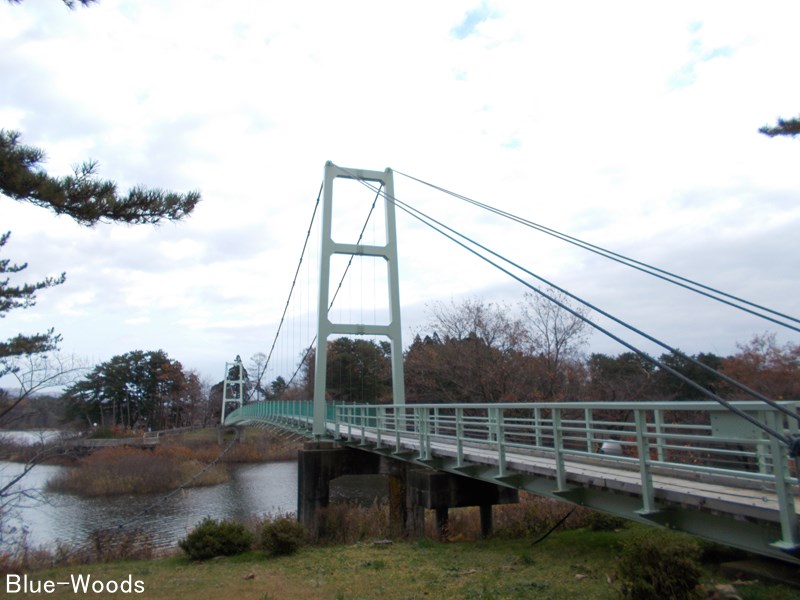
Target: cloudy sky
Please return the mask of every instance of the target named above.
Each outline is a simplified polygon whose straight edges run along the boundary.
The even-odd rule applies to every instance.
[[[796,2],[552,2],[453,0],[438,2],[104,0],[90,8],[66,9],[59,0],[0,1],[0,128],[21,130],[24,142],[47,150],[47,171],[63,176],[84,159],[97,159],[101,176],[116,180],[123,191],[137,184],[180,191],[201,190],[203,201],[187,222],[156,227],[99,225],[90,230],[40,209],[0,198],[0,229],[14,232],[4,255],[28,265],[26,281],[67,271],[65,285],[42,293],[35,308],[10,314],[0,324],[2,337],[54,327],[65,337],[61,348],[95,363],[134,349],[161,350],[212,380],[220,379],[226,361],[269,350],[289,289],[327,160],[343,166],[379,170],[389,167],[523,216],[534,221],[792,315],[800,314],[800,140],[766,138],[757,128],[800,113],[798,6]],[[756,333],[776,330],[780,342],[799,341],[797,336],[529,231],[495,219],[396,175],[396,197],[432,213],[547,278],[686,352],[730,353]],[[468,296],[515,304],[525,289],[403,215],[397,216],[405,342],[425,326],[425,304]],[[372,264],[361,269],[343,304],[364,312],[353,286],[367,292],[368,312],[379,313],[385,305]],[[357,234],[373,196],[343,186],[351,196],[337,217]],[[292,357],[307,342],[302,331],[276,352]],[[625,349],[594,334],[590,349],[614,353]],[[312,291],[302,291],[307,300],[289,313],[298,321],[314,302]],[[299,280],[312,280],[313,251]]]

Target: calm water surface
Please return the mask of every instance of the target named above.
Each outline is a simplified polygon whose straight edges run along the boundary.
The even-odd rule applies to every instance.
[[[253,516],[295,512],[297,500],[297,463],[293,461],[239,466],[231,466],[231,479],[226,483],[208,487],[186,489],[162,501],[164,494],[102,498],[87,498],[55,493],[43,493],[45,501],[21,508],[18,512],[27,527],[29,542],[35,546],[42,545],[50,547],[58,540],[76,545],[84,543],[93,530],[124,525],[125,529],[138,529],[150,536],[159,547],[173,546],[204,518],[245,520]],[[61,471],[65,467],[38,465],[20,483],[26,488],[43,489],[48,479]],[[21,469],[21,465],[0,460],[0,488],[7,478]],[[152,505],[152,510],[145,514],[140,513]]]

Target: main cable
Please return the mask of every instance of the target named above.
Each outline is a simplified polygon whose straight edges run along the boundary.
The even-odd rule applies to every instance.
[[[800,415],[731,377],[667,344],[651,335],[572,293],[503,256],[427,215],[405,203],[398,201],[410,210],[418,212],[438,225],[483,250],[567,296],[635,333],[667,350],[676,357],[683,359],[713,375],[731,385],[793,418],[800,422]]]
[[[791,316],[673,273],[579,239],[497,208],[399,171],[394,171],[403,176],[497,215],[511,220],[624,265],[725,304],[800,333],[800,328],[730,301],[734,301],[800,324],[800,319]]]
[[[280,335],[291,300],[296,286],[298,277],[308,245],[313,226],[320,202],[324,184],[324,182],[322,182],[316,200],[299,259],[290,288],[289,292],[279,323],[276,333],[273,339],[272,344],[263,368],[258,374],[255,387],[256,390],[261,384],[262,377],[266,372],[275,349],[277,341]],[[252,395],[252,390],[247,398],[248,403]]]
[[[605,312],[576,296],[550,283],[513,262],[500,256],[476,242],[444,225],[422,212],[399,200],[395,197],[391,198],[384,194],[384,198],[414,218],[514,279],[567,312],[614,340],[659,368],[671,374],[683,382],[710,398],[785,444],[790,446],[793,440],[785,435],[762,423],[755,418],[734,406],[727,400],[714,393],[673,368],[626,341],[569,306],[546,293],[446,232],[441,228],[447,229],[483,250],[495,255],[516,268],[536,278],[590,308],[612,319],[630,329],[633,327]],[[374,189],[373,185],[351,173],[353,177],[369,188]],[[640,334],[668,348],[670,347],[641,332]],[[775,401],[765,400],[771,404]]]

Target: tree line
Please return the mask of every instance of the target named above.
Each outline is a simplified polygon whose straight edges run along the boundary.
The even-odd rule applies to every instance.
[[[435,303],[429,307],[429,321],[403,352],[407,403],[450,403],[692,400],[705,399],[700,391],[633,351],[615,355],[584,352],[589,341],[585,323],[577,316],[538,296],[526,295],[515,307],[472,298],[461,302]],[[79,372],[61,367],[60,374],[74,373],[62,394],[28,399],[17,412],[17,425],[41,420],[43,406],[61,416],[62,420],[96,426],[162,430],[176,427],[212,425],[220,420],[224,381],[211,385],[162,350],[149,351],[134,350]],[[727,399],[746,399],[744,394],[696,363],[700,363],[774,399],[800,399],[800,344],[778,344],[775,334],[761,334],[738,346],[737,352],[727,356],[704,352],[688,357],[668,353],[657,357],[660,363]],[[327,399],[334,402],[391,403],[391,344],[382,340],[342,337],[328,340]],[[268,399],[309,399],[313,397],[315,354],[311,348],[305,355],[296,381],[287,382],[281,375],[268,383],[261,381],[266,358],[261,352],[252,356],[248,368],[242,367],[243,389],[239,404]],[[32,374],[41,374],[46,360],[38,360],[29,367]],[[569,305],[567,299],[550,289],[560,302]],[[11,426],[15,421],[6,419],[0,425]],[[0,412],[5,396],[0,389]],[[237,371],[230,379],[240,379]]]
[[[406,398],[407,403],[446,403],[697,400],[706,398],[702,392],[668,372],[674,370],[707,389],[728,399],[751,399],[745,393],[696,363],[700,363],[775,400],[800,399],[800,344],[779,344],[774,333],[763,333],[737,346],[737,352],[724,357],[707,351],[693,355],[663,354],[656,358],[666,369],[634,352],[623,352],[617,355],[585,352],[589,337],[584,321],[543,298],[528,293],[516,307],[471,298],[458,303],[437,303],[429,307],[430,319],[425,331],[418,332],[404,354]],[[340,338],[328,341],[327,398],[336,402],[391,403],[391,371],[389,343],[364,339]],[[309,351],[297,382],[287,388],[283,382],[281,397],[312,398],[314,377],[314,350]],[[568,306],[567,299],[550,289],[549,294]]]

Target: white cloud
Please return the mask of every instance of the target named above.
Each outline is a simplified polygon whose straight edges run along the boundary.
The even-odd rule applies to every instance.
[[[797,314],[797,239],[787,233],[798,224],[797,141],[760,137],[757,127],[797,113],[800,81],[792,75],[800,44],[793,27],[799,10],[793,2],[739,3],[535,3],[511,1],[283,3],[106,0],[90,8],[67,12],[59,3],[0,3],[0,127],[22,129],[25,142],[47,149],[47,169],[61,175],[86,158],[98,159],[102,176],[117,180],[122,191],[137,184],[203,192],[204,200],[186,223],[155,228],[100,225],[90,230],[36,208],[0,199],[0,223],[13,231],[7,255],[31,263],[26,276],[32,279],[67,271],[66,285],[41,293],[38,306],[3,319],[3,334],[53,325],[64,333],[66,346],[103,359],[135,348],[162,348],[189,367],[201,364],[215,378],[214,364],[266,350],[284,305],[326,161],[370,169],[392,167],[593,242],[753,294]],[[707,309],[708,326],[681,324],[660,287],[640,286],[590,257],[461,205],[397,175],[397,195],[544,274],[641,318],[689,352],[727,348],[764,326]],[[491,290],[513,295],[506,278],[400,214],[401,301],[412,315],[428,300]],[[313,294],[306,291],[294,317],[316,309]],[[313,279],[316,257],[303,267],[302,280]]]

